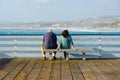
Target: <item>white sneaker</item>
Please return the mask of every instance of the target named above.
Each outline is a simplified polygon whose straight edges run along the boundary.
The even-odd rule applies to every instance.
[[[69,58],[66,58],[66,60],[69,60]]]
[[[83,60],[86,60],[86,58],[83,58]]]
[[[66,60],[69,60],[69,55],[70,54],[66,55]]]

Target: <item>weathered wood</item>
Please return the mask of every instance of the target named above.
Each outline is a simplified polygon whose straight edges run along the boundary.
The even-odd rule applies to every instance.
[[[55,60],[45,60],[34,58],[35,59],[25,58],[17,58],[13,59],[1,59],[0,62],[0,80],[120,80],[120,68],[119,70],[120,64],[120,59],[96,60],[84,60],[86,61],[80,60],[61,60],[63,59]]]
[[[77,48],[75,49],[60,49],[56,52],[61,52],[65,51],[72,52],[89,52],[93,50],[90,48]],[[45,49],[45,51],[56,51],[56,49]]]
[[[14,79],[21,71],[24,67],[26,67],[27,62],[28,64],[28,60],[25,59],[19,63],[11,72],[6,75],[7,76],[2,79],[5,80],[14,80]]]
[[[73,80],[73,75],[72,77],[70,66],[68,60],[67,61],[65,60],[61,60],[61,80]]]
[[[78,64],[78,60],[69,60],[70,67],[71,69],[71,73],[73,77],[73,80],[84,80],[83,74],[82,74]]]
[[[30,59],[30,62],[25,66],[27,67],[23,67],[25,68],[16,76],[15,80],[25,80],[26,78],[29,74],[33,67],[35,63],[34,59]]]
[[[71,52],[77,52],[82,53],[83,56],[83,60],[86,60],[86,53],[92,51],[92,49],[90,48],[77,48],[75,49],[60,49],[56,52],[65,52],[63,51]],[[56,51],[56,49],[45,49],[46,52],[52,52]]]
[[[98,80],[108,80],[108,79],[103,73],[95,64],[94,61],[96,60],[92,61],[87,61],[87,65],[90,70],[96,78]],[[99,64],[99,66],[100,66],[100,65]]]
[[[4,66],[2,70],[0,70],[0,80],[2,79],[10,72],[20,63],[22,59],[14,59],[10,62],[5,66]]]
[[[118,63],[120,63],[120,59],[116,59],[114,60],[110,60],[113,64],[119,68],[120,68],[120,64]]]
[[[1,71],[4,67],[5,66],[12,60],[14,59],[9,59],[5,58],[7,59],[0,59],[0,69]]]
[[[40,59],[38,59],[34,67],[27,77],[26,80],[37,80],[39,75],[40,74],[44,64],[44,63],[45,62]]]
[[[100,60],[102,61],[96,61],[95,63],[103,73],[108,79],[109,80],[119,80],[120,78],[116,77],[115,73],[113,72],[111,72],[113,71],[109,69],[108,66],[105,66],[105,60]]]
[[[93,73],[92,73],[87,65],[87,61],[79,61],[79,63],[78,64],[81,71],[83,75],[85,80],[97,80]]]
[[[56,60],[52,62],[51,71],[50,75],[50,79],[48,80],[61,80],[60,77],[60,60]]]
[[[51,71],[52,61],[50,60],[46,60],[45,62],[44,60],[44,64],[38,78],[38,80],[49,80],[50,78]]]
[[[118,66],[116,66],[109,61],[111,60],[104,60],[106,61],[102,64],[108,67],[107,68],[110,70],[108,71],[112,71],[110,72],[115,73],[116,76],[119,80],[120,78],[120,67]],[[118,63],[120,66],[119,62]],[[116,78],[116,80],[117,80],[117,79]]]

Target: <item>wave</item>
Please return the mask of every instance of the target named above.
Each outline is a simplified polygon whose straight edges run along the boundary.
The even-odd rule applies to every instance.
[[[0,31],[28,31],[26,30],[33,31],[47,31],[48,29],[52,29],[54,31],[60,31],[67,30],[77,32],[84,31],[82,32],[86,31],[91,32],[104,31],[120,31],[120,29],[116,28],[118,29],[114,28],[107,28],[105,29],[101,28],[97,28],[93,29],[93,28],[88,29],[88,28],[74,27],[33,27],[29,26],[31,27],[0,27]]]

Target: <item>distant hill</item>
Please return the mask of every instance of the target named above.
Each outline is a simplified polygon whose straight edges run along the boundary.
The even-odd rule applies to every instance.
[[[120,16],[106,16],[102,17],[95,17],[82,20],[76,21],[70,21],[66,22],[68,21],[64,22],[43,22],[29,23],[13,23],[2,21],[0,21],[0,24],[7,24],[7,27],[13,27],[11,26],[19,28],[18,27],[20,28],[21,27],[27,27],[25,28],[32,27],[39,28],[43,27],[41,28],[48,27],[54,27],[58,28],[62,27],[66,28],[71,27],[76,27],[88,29],[96,29],[103,28],[101,29],[112,28],[120,28]],[[4,25],[1,26],[4,27]]]

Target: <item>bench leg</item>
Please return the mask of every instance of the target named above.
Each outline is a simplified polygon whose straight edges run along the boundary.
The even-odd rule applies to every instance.
[[[86,60],[86,57],[85,56],[86,52],[82,51],[83,59],[84,60]]]
[[[49,56],[49,60],[52,60],[52,53],[50,51]]]
[[[62,54],[64,53],[61,52],[59,54],[61,60],[62,58]]]

